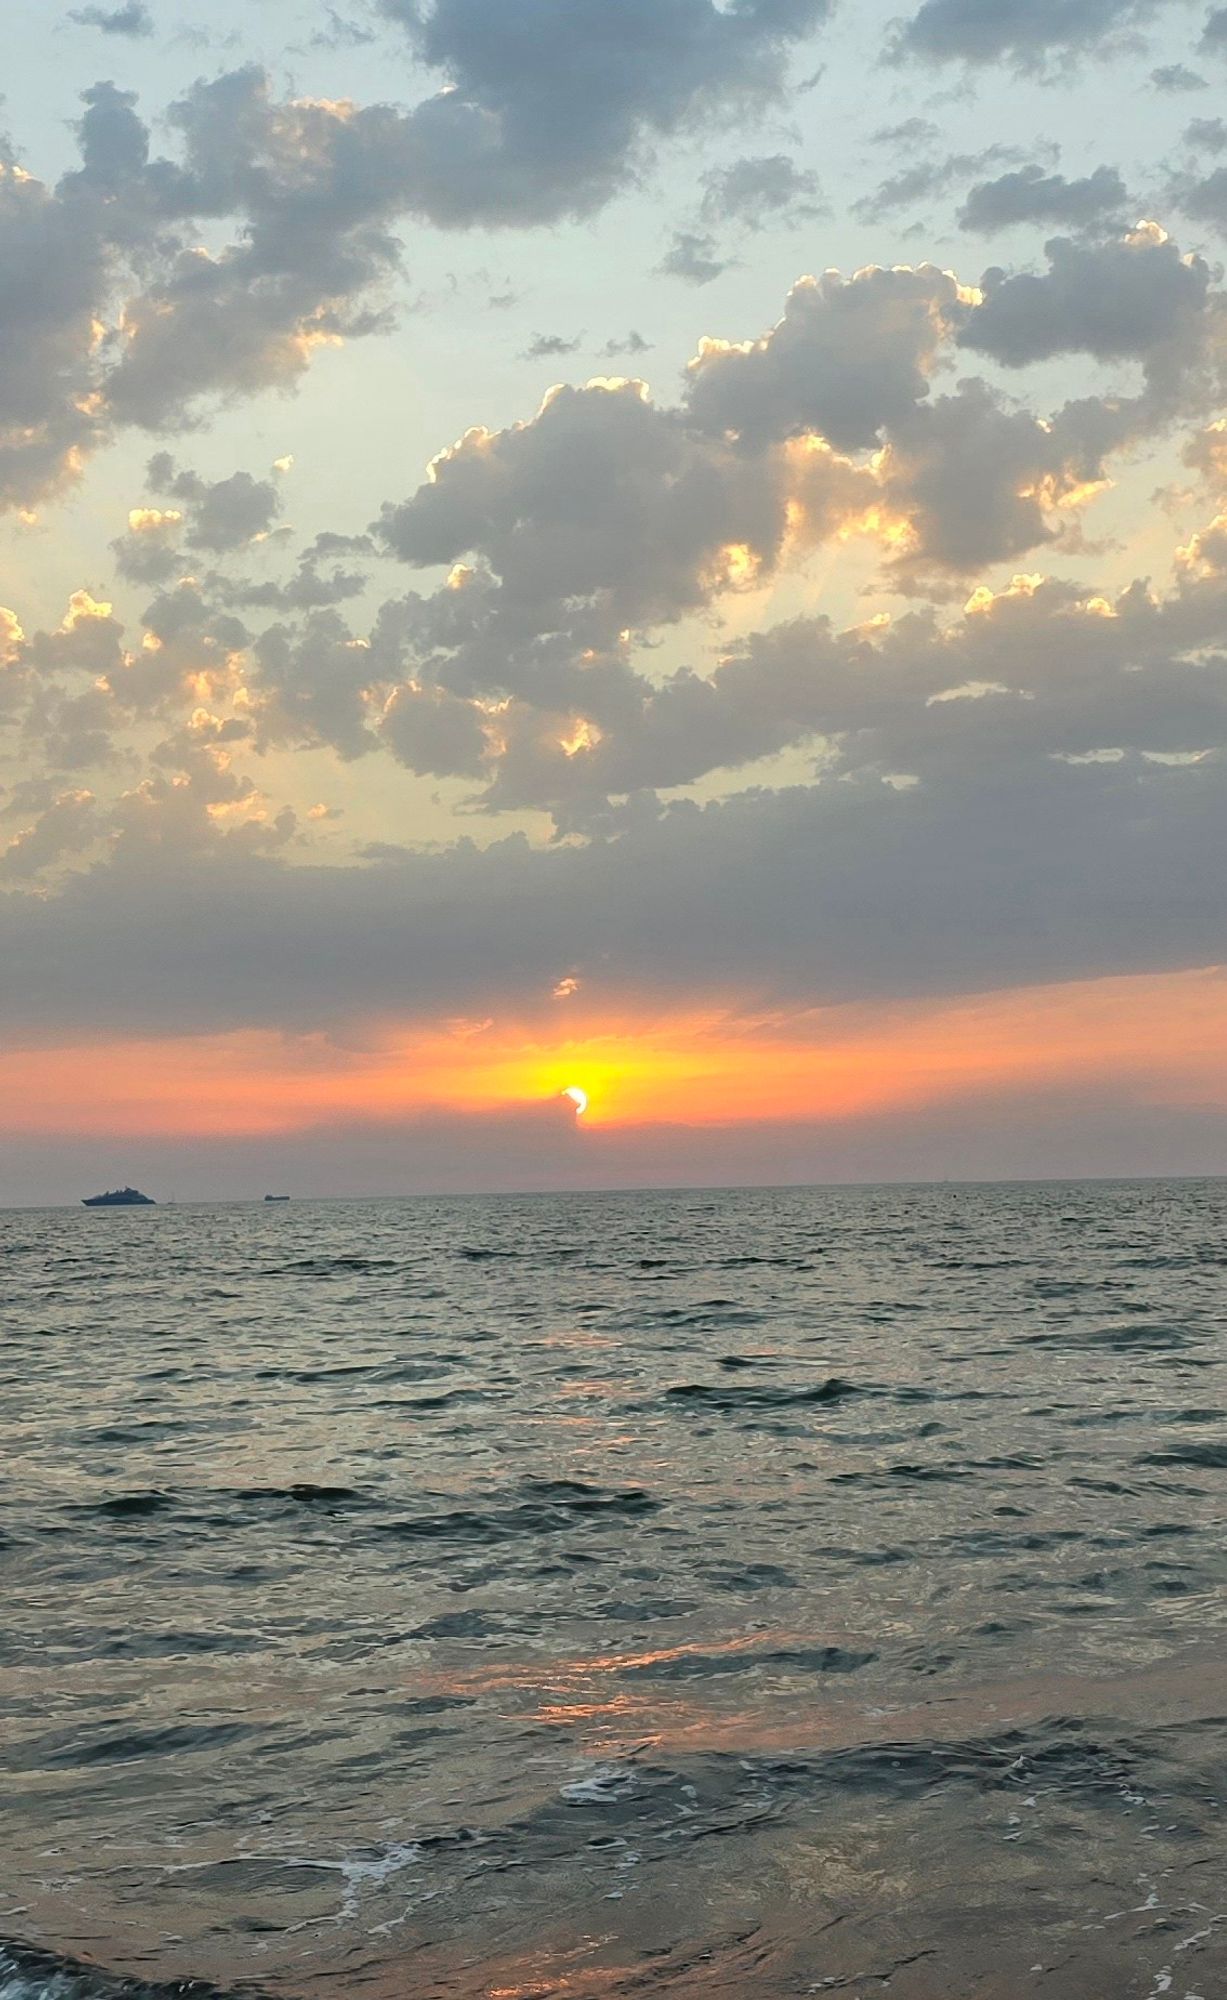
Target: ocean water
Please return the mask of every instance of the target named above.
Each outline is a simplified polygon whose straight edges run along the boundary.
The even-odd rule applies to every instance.
[[[697,1192],[0,1215],[0,1997],[64,2000],[188,1981],[298,1996],[758,1995],[1211,2000],[1227,1994],[1227,1546],[1227,1183]]]

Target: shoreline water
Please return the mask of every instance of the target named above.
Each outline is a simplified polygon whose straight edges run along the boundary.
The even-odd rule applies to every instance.
[[[470,1996],[845,1991],[913,1995],[1204,1996],[1222,1988],[1227,1717],[1217,1665],[1227,1622],[1227,1345],[1220,1303],[1227,1231],[1215,1187],[1167,1184],[642,1196],[607,1204],[544,1200],[158,1210],[157,1231],[62,1212],[0,1219],[11,1311],[0,1381],[3,1422],[0,1701],[10,1719],[0,1809],[0,1931],[159,1985],[193,1979],[287,1996]]]
[[[725,1745],[655,1741],[563,1788],[576,1839],[605,1843],[608,1808],[628,1805],[631,1772],[647,1783],[722,1761],[791,1788],[788,1814],[775,1819],[751,1783],[698,1830],[700,1839],[744,1844],[753,1890],[723,1925],[693,1848],[645,1857],[663,1879],[628,1922],[592,1892],[550,1920],[532,1883],[519,1915],[502,1914],[502,1949],[483,1954],[468,1936],[423,1935],[376,1913],[400,1897],[420,1855],[351,1857],[346,1889],[362,1880],[377,1893],[364,1918],[305,1920],[288,1952],[248,1952],[227,1978],[223,1951],[200,1978],[185,1951],[152,1936],[73,1943],[0,1941],[0,1995],[9,2000],[207,2000],[233,1994],[414,1996],[414,2000],[535,2000],[550,1995],[677,1995],[884,1990],[918,2000],[1039,1993],[1080,2000],[1092,1993],[1210,1995],[1227,1973],[1227,1904],[1205,1898],[1222,1878],[1221,1826],[1200,1839],[1186,1817],[1192,1798],[1227,1781],[1227,1730],[1220,1654],[1191,1652],[1095,1681],[1074,1674],[987,1685],[887,1712],[859,1713],[846,1701],[805,1738],[798,1725],[743,1729]],[[1071,1849],[1063,1882],[1038,1881],[1031,1854],[1062,1820],[1068,1848],[1071,1817],[1098,1834],[1079,1859]],[[1162,1749],[1179,1731],[1204,1760],[1175,1786]],[[514,1871],[515,1822],[503,1829],[507,1850],[480,1861],[475,1875]],[[943,1792],[941,1837],[918,1850],[918,1833],[934,1830],[933,1800]],[[470,1835],[475,1856],[498,1845],[497,1828]],[[843,1792],[841,1809],[817,1809],[823,1787]],[[884,1872],[895,1884],[889,1907],[880,1896]]]

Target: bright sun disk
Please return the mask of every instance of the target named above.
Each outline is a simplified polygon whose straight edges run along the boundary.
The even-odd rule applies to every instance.
[[[581,1087],[573,1086],[564,1090],[561,1094],[572,1101],[576,1105],[577,1115],[582,1117],[588,1109],[589,1099],[588,1095]]]

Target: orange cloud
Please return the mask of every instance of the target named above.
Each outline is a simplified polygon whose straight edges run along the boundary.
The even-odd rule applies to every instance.
[[[662,1015],[628,1008],[611,1017],[566,1014],[570,1033],[558,1035],[556,1010],[542,1024],[506,1021],[387,1027],[352,1044],[265,1032],[6,1051],[0,1055],[0,1130],[10,1135],[253,1136],[292,1132],[335,1122],[388,1122],[441,1114],[480,1115],[557,1104],[559,1118],[574,1122],[573,1088],[588,1096],[584,1127],[666,1124],[705,1126],[788,1120],[820,1122],[1025,1091],[1117,1085],[1132,1102],[1227,1105],[1227,968],[1115,978],[928,1002],[750,1017],[714,1007]]]

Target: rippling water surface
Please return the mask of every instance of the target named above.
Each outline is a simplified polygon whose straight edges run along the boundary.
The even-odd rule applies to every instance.
[[[11,1213],[0,1217],[0,1713],[5,1717],[0,1829],[0,1996],[103,1994],[120,1978],[387,1996],[879,1993],[1090,2000],[1227,1995],[1226,1373],[1227,1183],[749,1192]]]

